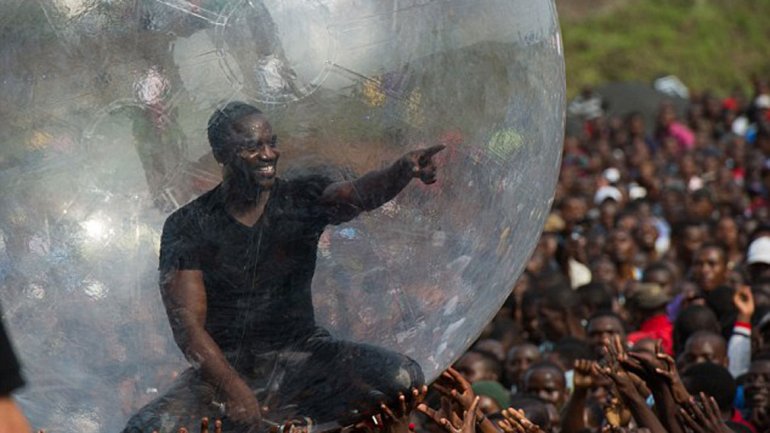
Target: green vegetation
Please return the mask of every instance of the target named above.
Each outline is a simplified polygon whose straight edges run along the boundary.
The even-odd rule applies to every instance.
[[[619,3],[605,12],[586,17],[562,21],[562,28],[566,57],[568,94],[573,97],[585,84],[595,85],[609,81],[626,80],[650,81],[661,74],[674,74],[693,90],[711,89],[726,94],[737,87],[745,91],[749,90],[751,76],[758,75],[770,78],[770,0],[635,0]]]

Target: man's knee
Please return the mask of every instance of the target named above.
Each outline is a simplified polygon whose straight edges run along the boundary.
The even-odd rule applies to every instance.
[[[399,378],[398,379],[399,385],[403,385],[404,389],[418,388],[425,384],[425,378],[421,366],[414,360],[408,357],[404,356],[398,373]]]
[[[388,367],[371,375],[369,380],[374,380],[373,387],[387,395],[395,396],[400,392],[407,393],[410,389],[421,387],[425,381],[422,369],[418,363],[410,358],[396,353],[392,353],[389,362],[385,363]]]

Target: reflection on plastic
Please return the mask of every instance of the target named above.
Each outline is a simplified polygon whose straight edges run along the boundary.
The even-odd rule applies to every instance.
[[[13,336],[30,384],[18,397],[35,428],[72,433],[119,431],[136,410],[163,393],[188,366],[174,342],[159,294],[157,267],[161,225],[169,213],[216,185],[221,175],[206,143],[205,122],[215,106],[232,99],[251,101],[267,111],[282,142],[281,178],[313,165],[346,178],[381,166],[409,149],[440,143],[448,146],[438,157],[443,168],[435,185],[413,184],[390,203],[347,224],[330,227],[321,237],[312,293],[316,320],[339,339],[371,343],[416,359],[430,380],[468,346],[505,298],[531,250],[548,209],[559,163],[563,124],[564,70],[554,4],[537,0],[366,0],[265,1],[189,0],[122,0],[106,2],[83,0],[7,1],[0,3],[0,23],[4,34],[1,96],[0,205],[2,299],[7,326]]]

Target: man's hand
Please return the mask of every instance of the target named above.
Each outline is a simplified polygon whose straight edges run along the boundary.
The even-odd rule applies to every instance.
[[[479,397],[476,397],[467,411],[464,411],[460,422],[452,422],[446,418],[442,418],[438,423],[449,433],[476,433],[477,412],[479,401]]]
[[[544,433],[542,429],[527,418],[523,410],[518,410],[513,408],[503,409],[501,413],[504,417],[504,421],[499,421],[498,425],[504,433]]]
[[[660,341],[656,343],[655,355],[641,352],[631,353],[630,356],[642,365],[648,373],[647,379],[651,381],[658,380],[662,380],[665,385],[669,386],[673,397],[676,403],[681,404],[690,400],[690,396],[682,382],[675,364],[673,358],[665,353],[662,348]]]
[[[405,433],[409,432],[409,422],[412,411],[420,404],[424,401],[428,390],[427,386],[423,385],[421,389],[413,388],[411,391],[411,395],[408,399],[403,393],[399,393],[397,407],[393,408],[389,407],[385,403],[381,403],[381,417],[385,426],[385,432],[392,433]]]
[[[574,364],[574,370],[573,383],[575,388],[589,389],[594,386],[594,378],[597,373],[598,364],[594,361],[585,359],[577,359]]]
[[[469,410],[476,396],[470,383],[456,370],[450,366],[446,371],[442,373],[432,387],[445,396],[451,398],[459,404],[463,410]]]
[[[261,413],[258,401],[254,393],[242,379],[238,378],[225,387],[226,396],[225,409],[228,417],[232,420],[239,423],[257,426],[261,423]]]
[[[746,323],[750,323],[755,310],[755,305],[752,292],[750,286],[744,285],[739,285],[733,296],[733,301],[738,313],[737,320]]]
[[[700,393],[700,402],[703,406],[703,409],[693,398],[681,405],[679,416],[680,422],[687,427],[694,433],[728,433],[732,431],[725,423],[722,419],[718,405],[713,397],[707,397],[704,393]]]
[[[432,157],[444,149],[447,146],[441,145],[437,145],[426,148],[410,152],[406,154],[402,157],[402,161],[407,163],[413,177],[419,178],[424,184],[433,184],[436,180],[436,173],[437,169]]]

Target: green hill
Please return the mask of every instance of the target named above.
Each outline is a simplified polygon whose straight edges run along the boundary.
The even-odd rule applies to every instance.
[[[751,77],[756,74],[770,79],[770,0],[632,0],[600,1],[601,8],[584,1],[585,8],[581,14],[574,4],[570,7],[566,3],[575,0],[562,0],[560,7],[566,59],[568,94],[574,96],[582,85],[621,80],[640,80],[648,82],[662,74],[675,74],[693,90],[712,89],[724,94],[737,87],[749,91]]]

